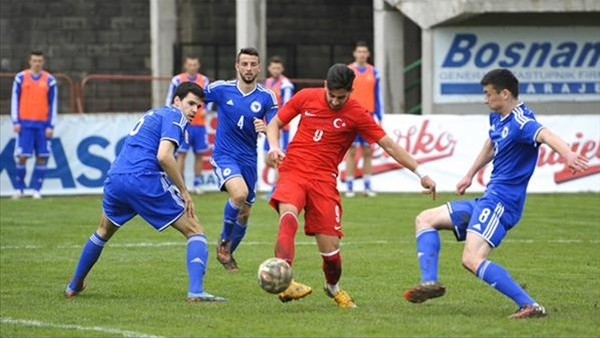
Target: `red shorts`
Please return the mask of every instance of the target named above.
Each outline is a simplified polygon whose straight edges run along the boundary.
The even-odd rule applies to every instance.
[[[278,211],[280,203],[288,203],[293,205],[300,211],[304,210],[305,226],[305,235],[312,236],[318,234],[336,236],[340,238],[344,236],[341,222],[342,212],[341,198],[337,189],[335,181],[328,182],[306,179],[295,175],[281,173],[274,192],[270,201],[270,205]]]

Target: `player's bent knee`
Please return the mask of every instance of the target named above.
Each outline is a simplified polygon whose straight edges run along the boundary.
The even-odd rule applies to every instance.
[[[111,221],[105,216],[103,216],[100,222],[100,224],[96,232],[101,237],[105,240],[109,240],[114,234],[118,229],[118,227]]]
[[[468,270],[474,274],[476,274],[479,266],[483,261],[483,260],[468,253],[463,253],[462,260],[462,264],[464,268]]]
[[[417,233],[424,230],[429,229],[434,227],[433,223],[433,219],[431,209],[428,209],[423,211],[416,216],[415,221],[415,225],[416,231]]]
[[[453,229],[452,219],[451,221],[450,215],[446,206],[439,206],[439,207],[428,209],[423,211],[416,217],[415,221],[416,231],[419,232],[428,229],[433,228],[437,230],[449,230]]]
[[[234,204],[239,207],[243,205],[244,205],[245,202],[248,196],[248,195],[247,191],[246,193],[232,193],[230,196],[230,198],[233,203]]]
[[[203,226],[196,220],[190,218],[184,214],[180,219],[175,222],[172,226],[184,235],[186,238],[195,235],[203,235],[205,232]]]

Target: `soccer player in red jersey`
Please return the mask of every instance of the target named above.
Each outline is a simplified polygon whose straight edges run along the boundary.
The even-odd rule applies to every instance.
[[[353,70],[342,64],[335,64],[328,70],[325,88],[315,88],[305,89],[296,94],[278,113],[268,125],[267,133],[270,149],[268,156],[270,161],[279,168],[280,178],[270,203],[280,213],[279,232],[275,252],[276,257],[286,260],[291,266],[294,259],[296,233],[298,228],[298,215],[303,209],[305,213],[305,233],[309,236],[314,236],[323,260],[323,269],[326,280],[325,293],[343,308],[353,308],[357,306],[348,293],[339,288],[339,284],[342,268],[339,241],[343,235],[341,198],[337,188],[338,166],[357,135],[362,135],[369,143],[378,143],[393,159],[419,176],[426,193],[432,193],[435,199],[435,182],[428,176],[417,170],[418,164],[406,151],[390,138],[372,118],[370,113],[355,100],[349,98],[352,91],[355,74]],[[279,143],[279,131],[295,117],[301,114],[301,119],[297,132],[285,155],[280,148]],[[280,300],[284,302],[301,299],[313,292],[309,286],[293,281],[289,288],[279,295]]]

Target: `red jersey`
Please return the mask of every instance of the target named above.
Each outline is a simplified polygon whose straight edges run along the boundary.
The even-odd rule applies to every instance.
[[[335,180],[338,175],[338,167],[358,133],[371,144],[377,142],[386,135],[385,131],[376,123],[369,112],[353,99],[349,99],[341,109],[336,111],[331,109],[327,101],[325,88],[309,88],[299,91],[278,113],[279,119],[285,124],[289,123],[295,116],[302,114],[294,139],[290,144],[285,158],[280,168],[280,173],[289,172],[312,179],[323,180]]]

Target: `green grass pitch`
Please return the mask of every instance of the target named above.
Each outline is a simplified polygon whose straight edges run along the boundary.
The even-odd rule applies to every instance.
[[[295,279],[313,287],[314,293],[302,301],[285,304],[258,288],[255,270],[263,260],[272,256],[278,217],[263,200],[258,200],[252,215],[248,235],[236,255],[242,272],[235,274],[227,273],[215,260],[215,244],[220,232],[225,193],[213,193],[195,197],[198,214],[209,235],[211,257],[206,282],[207,291],[228,297],[230,302],[219,304],[189,304],[185,302],[187,283],[184,237],[171,228],[160,234],[137,217],[116,234],[88,278],[88,289],[74,300],[66,300],[61,293],[74,270],[83,245],[97,225],[101,210],[101,197],[46,197],[43,201],[0,199],[0,336],[285,336],[600,336],[600,194],[529,195],[524,218],[490,259],[505,266],[550,313],[547,318],[522,321],[506,319],[516,308],[514,304],[462,268],[460,262],[462,247],[449,232],[442,235],[441,278],[448,290],[444,297],[417,305],[406,302],[401,294],[420,280],[414,238],[413,220],[419,210],[438,205],[454,198],[450,193],[442,195],[434,202],[419,194],[382,195],[371,199],[360,197],[344,201],[344,227],[346,234],[342,248],[344,267],[341,284],[360,306],[354,310],[339,310],[323,292],[322,262],[313,240],[298,231]]]

